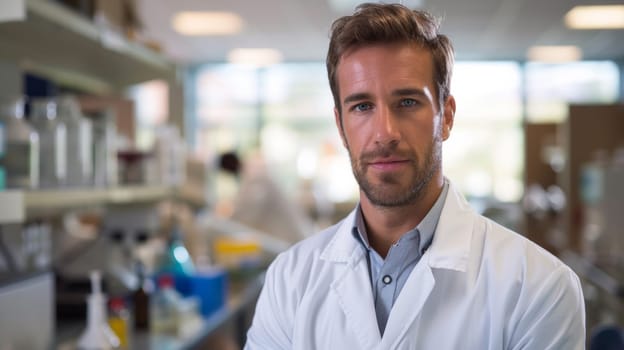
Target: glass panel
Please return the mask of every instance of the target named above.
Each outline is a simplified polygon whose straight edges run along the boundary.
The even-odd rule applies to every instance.
[[[619,86],[619,71],[616,63],[605,61],[595,62],[578,62],[562,64],[531,63],[526,64],[527,88],[527,121],[532,122],[560,122],[566,118],[568,103],[612,103],[617,101]]]
[[[257,137],[259,124],[259,80],[256,68],[243,65],[218,64],[204,66],[198,70],[195,84],[196,109],[194,114],[196,118],[196,138],[195,153],[206,158],[210,158],[221,152],[234,149],[246,151],[254,147],[258,141]]]
[[[444,157],[444,172],[468,197],[493,197],[502,201],[518,201],[522,194],[523,141],[521,126],[522,116],[521,81],[520,66],[513,62],[457,62],[455,68],[451,90],[456,99],[457,109],[453,130],[449,139],[445,142]]]

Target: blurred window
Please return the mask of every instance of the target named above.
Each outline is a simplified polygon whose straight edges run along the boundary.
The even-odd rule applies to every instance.
[[[451,92],[456,98],[457,110],[451,136],[444,144],[444,165],[445,173],[467,196],[475,198],[494,197],[501,201],[518,201],[523,191],[522,178],[523,152],[521,82],[521,68],[516,62],[457,62],[454,71]]]
[[[608,61],[586,61],[561,64],[527,63],[526,68],[527,122],[561,122],[566,118],[568,103],[613,103],[617,101],[619,92],[619,70],[615,63]]]
[[[286,63],[263,68],[239,65],[221,64],[201,65],[193,76],[194,109],[191,113],[194,117],[194,150],[208,159],[225,150],[235,149],[244,154],[259,147],[271,171],[286,191],[297,190],[304,181],[336,202],[358,199],[358,188],[352,175],[348,155],[341,143],[334,121],[333,104],[324,64],[320,63]],[[515,62],[456,62],[451,89],[458,103],[453,131],[444,146],[444,173],[468,196],[474,198],[492,197],[504,202],[519,201],[523,192],[523,102],[523,67]],[[613,62],[580,62],[554,65],[531,63],[525,65],[527,115],[529,122],[563,120],[568,102],[614,102],[618,96],[619,71]]]

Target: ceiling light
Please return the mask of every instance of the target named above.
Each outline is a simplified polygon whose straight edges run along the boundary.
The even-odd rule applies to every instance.
[[[576,61],[582,59],[582,53],[581,49],[575,46],[533,46],[528,50],[527,55],[528,59],[532,61],[537,61],[553,63],[562,62]]]
[[[256,66],[265,66],[281,62],[282,58],[282,54],[278,50],[267,48],[238,48],[230,51],[228,55],[228,61],[231,63],[244,64],[248,64]]]
[[[191,36],[208,35],[231,35],[241,32],[243,27],[243,20],[237,14],[229,12],[179,12],[172,18],[172,26],[178,33]]]
[[[624,5],[602,5],[598,6],[577,6],[571,9],[565,16],[565,23],[569,28],[578,29],[620,29],[624,28]]]

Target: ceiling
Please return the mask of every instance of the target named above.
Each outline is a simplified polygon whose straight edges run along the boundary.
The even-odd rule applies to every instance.
[[[210,61],[225,61],[229,50],[236,48],[274,48],[281,51],[285,61],[323,61],[327,50],[329,27],[334,19],[343,14],[331,9],[327,0],[267,0],[261,1],[239,0],[137,0],[146,36],[159,42],[167,56],[179,63],[189,64]],[[606,4],[623,4],[621,0],[421,0],[422,7],[442,19],[441,32],[448,35],[454,43],[458,60],[490,60],[505,59],[524,60],[529,47],[535,45],[576,45],[583,49],[583,59],[624,59],[624,30],[571,30],[566,28],[563,22],[564,15],[575,5]],[[189,10],[206,11],[231,11],[240,15],[245,23],[243,33],[231,36],[184,37],[171,29],[171,18],[176,12]]]

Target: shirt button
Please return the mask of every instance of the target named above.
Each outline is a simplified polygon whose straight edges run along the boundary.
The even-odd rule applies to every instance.
[[[387,285],[391,283],[392,281],[392,277],[389,275],[385,275],[384,277],[383,275],[382,282]]]

